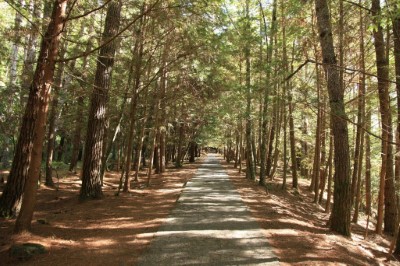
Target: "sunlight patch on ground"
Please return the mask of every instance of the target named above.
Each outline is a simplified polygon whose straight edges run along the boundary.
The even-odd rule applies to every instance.
[[[87,238],[83,240],[86,246],[91,247],[92,247],[96,248],[109,246],[117,244],[116,243],[116,241],[112,239],[106,239],[100,238],[102,239],[94,238]]]

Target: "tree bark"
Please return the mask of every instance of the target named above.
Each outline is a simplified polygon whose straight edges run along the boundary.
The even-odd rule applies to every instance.
[[[336,65],[337,62],[333,44],[333,37],[327,0],[315,0],[316,14],[325,72],[326,74],[331,112],[331,121],[334,144],[334,164],[335,168],[334,179],[334,200],[330,222],[330,229],[345,236],[350,236],[350,203],[351,197],[350,190],[351,186],[350,181],[350,169],[349,146],[348,138],[347,117],[345,112],[343,83],[340,79],[340,74]]]
[[[68,0],[56,0],[53,5],[53,9],[50,23],[42,41],[36,69],[31,86],[23,124],[28,124],[26,119],[32,119],[32,134],[31,138],[25,138],[30,136],[24,131],[25,127],[21,127],[21,133],[18,143],[24,143],[23,138],[30,140],[26,144],[31,147],[31,152],[22,156],[22,159],[30,155],[29,163],[23,171],[27,173],[26,178],[26,183],[24,187],[24,195],[22,200],[21,209],[15,224],[14,232],[18,233],[25,231],[30,230],[36,199],[37,183],[39,179],[40,170],[42,155],[43,143],[45,136],[46,118],[53,79],[55,64],[55,60],[58,54],[58,50],[59,44],[65,23],[66,8]],[[21,159],[17,157],[13,160]]]
[[[354,206],[355,210],[354,211],[352,222],[357,224],[359,212],[359,207],[361,199],[361,187],[362,185],[361,176],[364,151],[364,136],[365,114],[365,95],[366,91],[365,80],[366,78],[364,72],[360,73],[358,89],[358,103],[357,126],[356,146],[355,150],[354,163],[352,183],[352,201],[355,197]],[[364,35],[364,26],[363,9],[360,8],[360,50],[360,67],[361,71],[365,71],[365,58]]]
[[[321,85],[318,65],[316,65],[317,87],[317,102],[318,102],[317,121],[315,139],[315,147],[314,156],[313,171],[312,180],[310,188],[314,191],[314,203],[318,203],[320,180],[321,153],[321,127],[322,113],[321,111],[322,107],[320,101],[321,103]]]
[[[397,106],[397,126],[396,139],[397,145],[396,145],[395,168],[395,178],[397,185],[400,180],[400,14],[396,12],[396,16],[392,19],[394,48],[395,71],[396,77]],[[400,255],[400,229],[397,238],[396,247],[393,254]],[[397,4],[394,5],[394,10],[398,10]],[[399,203],[399,199],[397,199],[398,205]],[[399,223],[399,216],[397,219]],[[396,196],[399,197],[399,195]]]
[[[96,72],[95,79],[94,89],[92,94],[87,128],[87,132],[83,162],[82,175],[82,185],[80,195],[80,199],[95,198],[102,198],[101,179],[101,162],[103,151],[104,129],[106,121],[106,106],[111,79],[111,74],[114,63],[114,59],[116,47],[116,40],[113,41],[103,46],[100,50]],[[102,38],[103,42],[116,35],[119,29],[121,8],[122,2],[119,0],[112,0],[108,7],[103,34]]]
[[[380,109],[382,129],[382,162],[380,176],[380,182],[378,200],[378,215],[376,228],[376,232],[381,235],[382,231],[382,226],[384,221],[384,231],[387,233],[394,233],[396,229],[397,209],[396,198],[394,184],[393,162],[392,141],[392,120],[390,108],[389,87],[389,62],[388,62],[383,34],[383,29],[380,22],[381,11],[380,2],[379,0],[372,0],[371,12],[373,16],[373,21],[375,25],[373,33],[376,59],[378,82],[378,89]]]
[[[84,108],[85,98],[83,89],[79,89],[77,93],[78,94],[77,103],[77,107],[75,115],[75,124],[73,136],[71,161],[70,162],[69,171],[76,172],[76,169],[79,157],[79,153],[81,146],[81,141],[82,129],[84,124],[84,120],[82,119],[82,115]],[[88,76],[88,72],[87,70],[89,66],[89,61],[87,56],[84,56],[82,64],[82,70],[81,72],[82,80],[87,80]],[[89,40],[86,47],[85,52],[89,52],[92,49],[93,43]],[[90,27],[89,33],[93,31],[93,27]],[[86,85],[80,84],[82,88]]]
[[[51,102],[51,110],[49,115],[48,124],[47,146],[46,161],[46,172],[45,185],[51,187],[55,186],[52,177],[52,165],[54,152],[55,140],[55,131],[57,116],[59,110],[58,106],[59,100],[58,101],[60,91],[63,86],[64,74],[64,70],[65,62],[59,63],[57,72],[56,72],[54,88],[53,98]],[[63,58],[66,51],[66,44],[64,44],[62,50],[60,54],[60,58]]]
[[[134,52],[134,58],[135,62],[134,67],[134,77],[135,75],[134,86],[132,92],[131,106],[130,111],[130,122],[128,134],[128,141],[127,145],[126,158],[124,185],[123,192],[128,192],[130,188],[130,176],[132,152],[133,148],[134,131],[137,119],[136,115],[137,111],[138,99],[139,90],[141,78],[141,71],[143,52],[143,32],[144,16],[140,20],[140,24],[136,33],[136,40]]]
[[[61,30],[65,22],[63,20],[66,1],[55,1],[53,11],[52,18],[41,44],[41,48],[33,80],[30,86],[28,101],[26,105],[21,127],[10,172],[6,186],[0,199],[0,216],[7,217],[15,216],[19,209],[24,192],[25,182],[28,175],[34,179],[35,172],[40,170],[32,168],[32,159],[38,160],[35,156],[41,157],[41,147],[38,155],[37,146],[33,157],[32,153],[34,143],[38,142],[42,136],[38,135],[38,131],[45,130],[38,127],[44,126],[41,123],[47,111],[47,98],[49,94],[54,72],[55,59],[58,53],[58,48]],[[35,194],[35,190],[29,194]],[[37,172],[37,179],[40,173]]]

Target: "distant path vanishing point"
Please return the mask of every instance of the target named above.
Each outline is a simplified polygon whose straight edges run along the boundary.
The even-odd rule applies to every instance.
[[[195,175],[184,188],[176,206],[169,216],[166,223],[162,225],[152,241],[150,246],[138,260],[138,265],[259,265],[279,265],[278,259],[274,254],[258,224],[254,219],[219,162],[216,155],[209,154],[205,161],[199,168]]]

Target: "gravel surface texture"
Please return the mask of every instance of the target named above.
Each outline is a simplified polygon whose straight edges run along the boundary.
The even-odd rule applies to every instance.
[[[168,218],[166,223],[160,227],[148,249],[139,259],[138,265],[279,265],[278,259],[274,254],[266,239],[259,225],[252,216],[215,155],[210,154],[192,179],[188,181],[178,201],[177,205]]]

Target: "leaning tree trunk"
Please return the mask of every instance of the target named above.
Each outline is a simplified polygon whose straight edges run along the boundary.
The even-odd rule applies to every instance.
[[[334,231],[346,236],[350,236],[350,213],[351,209],[350,202],[351,197],[350,190],[351,186],[350,181],[350,165],[348,137],[347,118],[345,111],[344,98],[344,92],[340,78],[339,70],[336,66],[337,62],[333,44],[333,37],[327,0],[315,0],[316,14],[325,71],[326,73],[331,112],[331,124],[334,143],[334,164],[335,168],[334,179],[334,201],[331,215],[330,228]]]
[[[65,7],[67,0],[61,1],[55,1],[51,20],[41,44],[41,48],[33,80],[30,86],[28,99],[18,138],[13,161],[6,187],[4,189],[0,199],[0,215],[4,217],[10,217],[15,215],[19,209],[24,191],[25,182],[31,167],[32,151],[34,143],[40,136],[37,135],[38,125],[42,126],[37,119],[46,111],[40,108],[47,108],[47,101],[44,97],[48,96],[53,77],[54,71],[55,59],[57,55],[61,29],[65,23],[63,16],[64,16]],[[35,156],[41,157],[41,151],[35,150]]]
[[[41,44],[41,48],[34,77],[30,89],[30,94],[29,96],[20,137],[18,142],[23,143],[27,136],[29,141],[27,145],[31,147],[31,152],[22,155],[22,157],[15,157],[14,160],[24,159],[28,162],[25,169],[20,169],[26,171],[26,183],[24,189],[24,195],[21,206],[21,210],[17,218],[14,230],[17,233],[28,230],[30,230],[36,198],[37,184],[39,178],[42,156],[43,142],[45,137],[46,119],[55,65],[55,60],[58,54],[58,47],[65,24],[66,8],[68,0],[59,0],[54,2],[51,20],[48,27]],[[28,119],[32,119],[32,137],[23,131]],[[27,156],[31,157],[27,161],[25,158]],[[23,150],[17,150],[17,154]]]
[[[101,162],[103,150],[103,146],[104,132],[106,120],[106,107],[111,78],[111,74],[114,63],[114,59],[116,48],[116,40],[113,41],[103,46],[100,50],[96,71],[94,89],[92,94],[87,128],[87,132],[83,162],[82,175],[82,185],[80,193],[81,199],[92,198],[102,198],[101,179]],[[115,36],[118,31],[120,23],[120,17],[122,1],[118,0],[113,0],[109,5],[107,12],[102,40],[104,42]]]

